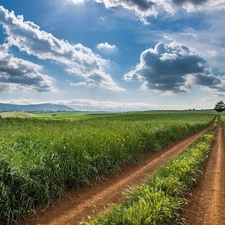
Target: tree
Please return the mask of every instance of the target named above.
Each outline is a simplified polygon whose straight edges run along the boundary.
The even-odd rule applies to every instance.
[[[225,111],[225,105],[223,101],[218,101],[220,102],[217,102],[214,108],[214,110],[220,113],[224,111]]]

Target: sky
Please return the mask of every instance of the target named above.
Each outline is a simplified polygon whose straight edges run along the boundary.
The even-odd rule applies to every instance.
[[[225,100],[225,4],[225,0],[47,0],[0,0],[0,103],[29,104],[50,103],[67,105],[77,110],[96,110],[113,111],[187,109],[213,109],[217,101]]]

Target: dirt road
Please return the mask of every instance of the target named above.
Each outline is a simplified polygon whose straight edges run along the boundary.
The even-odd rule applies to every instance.
[[[225,176],[225,164],[224,141],[224,131],[219,122],[215,140],[212,148],[211,153],[205,164],[203,174],[199,180],[196,187],[193,192],[190,202],[183,215],[186,219],[186,225],[220,225],[225,225]]]
[[[93,211],[101,211],[109,203],[119,203],[123,197],[122,193],[128,186],[141,184],[146,176],[153,173],[155,169],[161,165],[166,161],[171,159],[182,152],[191,144],[204,133],[208,129],[206,129],[198,133],[187,137],[165,148],[159,153],[152,153],[147,156],[138,164],[131,164],[124,167],[122,169],[118,174],[107,176],[104,180],[95,183],[90,187],[86,187],[78,189],[67,191],[64,197],[59,200],[56,200],[53,207],[50,206],[46,209],[37,210],[37,217],[26,218],[28,224],[37,225],[75,225],[84,218],[87,218],[87,216],[92,215]],[[26,222],[20,222],[19,225],[24,225]]]

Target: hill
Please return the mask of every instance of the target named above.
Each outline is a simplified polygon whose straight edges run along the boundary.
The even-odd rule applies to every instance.
[[[48,112],[65,111],[75,111],[74,109],[64,105],[52,104],[48,103],[42,104],[36,104],[24,105],[8,104],[0,103],[0,112],[10,112],[14,111],[27,112]]]

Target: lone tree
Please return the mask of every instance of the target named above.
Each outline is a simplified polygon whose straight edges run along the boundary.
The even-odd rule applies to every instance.
[[[214,108],[214,110],[220,113],[224,111],[225,111],[225,105],[223,101],[218,101],[220,102],[217,102]]]

